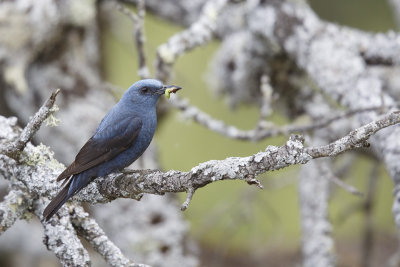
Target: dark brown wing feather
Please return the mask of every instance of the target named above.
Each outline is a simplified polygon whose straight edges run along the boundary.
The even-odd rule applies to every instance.
[[[70,184],[68,183],[57,195],[48,205],[45,209],[43,213],[43,217],[45,218],[45,221],[48,221],[58,210],[65,202],[67,200],[67,196]],[[68,180],[69,179],[65,180],[68,181]]]
[[[140,117],[125,117],[124,119],[109,127],[107,127],[100,131],[96,132],[94,136],[90,138],[87,142],[81,149],[77,155],[74,162],[69,166],[58,176],[57,181],[60,181],[66,179],[63,184],[68,181],[69,176],[80,173],[102,163],[110,160],[131,146],[135,141],[140,131],[142,124]]]

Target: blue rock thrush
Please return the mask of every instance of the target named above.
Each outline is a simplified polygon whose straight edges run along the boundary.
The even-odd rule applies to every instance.
[[[60,208],[67,200],[77,193],[94,179],[99,176],[104,176],[114,171],[120,170],[131,164],[142,155],[149,145],[153,137],[157,125],[156,104],[160,96],[165,93],[168,97],[170,92],[174,93],[181,88],[177,86],[165,86],[159,81],[152,79],[146,79],[134,83],[124,94],[121,99],[106,115],[102,120],[94,134],[81,149],[75,158],[74,162],[68,167],[58,176],[57,181],[64,180],[63,185],[67,184],[48,205],[45,209],[43,215],[46,221],[50,219]]]

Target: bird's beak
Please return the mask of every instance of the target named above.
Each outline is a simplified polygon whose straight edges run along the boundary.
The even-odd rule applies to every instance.
[[[181,87],[173,85],[165,85],[158,91],[160,95],[161,94],[165,94],[169,99],[170,93],[176,93],[177,91],[182,89]]]

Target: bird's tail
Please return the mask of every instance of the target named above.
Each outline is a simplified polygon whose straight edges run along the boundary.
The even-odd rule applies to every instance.
[[[48,221],[61,207],[68,199],[77,193],[91,181],[91,178],[86,175],[82,173],[76,176],[74,175],[67,183],[64,187],[57,195],[48,205],[45,209],[43,213],[43,217],[45,218],[45,221]]]
[[[70,197],[68,194],[69,189],[71,182],[70,180],[64,187],[57,195],[48,205],[45,209],[43,213],[43,217],[45,218],[45,221],[48,221],[61,207],[69,198]]]

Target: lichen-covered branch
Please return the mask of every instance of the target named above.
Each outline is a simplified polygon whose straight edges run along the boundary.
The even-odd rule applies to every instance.
[[[300,211],[302,230],[302,243],[303,265],[305,267],[322,266],[326,267],[335,266],[334,244],[332,236],[332,227],[328,217],[329,181],[326,176],[330,176],[327,159],[320,159],[303,166],[300,173],[299,192]]]
[[[304,147],[302,138],[298,136],[293,136],[287,141],[286,145],[280,147],[268,146],[265,151],[253,155],[248,157],[234,157],[223,160],[213,160],[199,164],[188,172],[174,171],[169,171],[165,173],[157,170],[134,170],[111,174],[105,178],[98,178],[79,194],[74,198],[83,201],[87,201],[92,203],[101,202],[108,202],[117,198],[129,198],[140,199],[143,193],[158,194],[163,194],[169,192],[183,192],[188,191],[193,195],[193,191],[210,183],[221,180],[242,180],[252,184],[257,183],[256,177],[260,174],[270,171],[281,169],[291,165],[300,164],[304,164],[313,159],[323,157],[332,157],[349,150],[359,147],[370,146],[366,141],[376,132],[389,126],[394,125],[400,122],[400,112],[393,112],[376,121],[370,123],[354,130],[342,138],[328,145],[313,147]],[[189,203],[185,203],[186,208]]]
[[[345,27],[341,27],[337,25],[320,20],[308,5],[303,2],[282,1],[278,4],[264,3],[257,5],[253,2],[252,10],[248,17],[248,24],[251,31],[278,45],[287,55],[295,60],[299,66],[306,70],[321,91],[342,106],[351,109],[363,108],[373,105],[379,106],[392,105],[396,100],[392,94],[386,92],[383,80],[377,75],[371,75],[370,69],[374,66],[398,66],[400,45],[398,41],[398,34],[391,32],[384,34],[372,34]],[[391,131],[384,131],[372,138],[371,143],[375,153],[386,166],[394,182],[396,188],[400,188],[400,152],[396,149],[389,148],[399,146],[400,132],[397,128]],[[375,119],[379,115],[378,112],[366,112],[354,117],[353,125],[359,125]],[[396,222],[400,222],[400,213],[396,213],[400,209],[394,208]],[[395,207],[400,196],[395,195],[394,207]],[[264,19],[268,13],[270,19]],[[396,194],[400,191],[395,189]],[[400,224],[396,225],[400,228]]]
[[[44,231],[44,237],[43,242],[49,250],[55,254],[63,266],[91,266],[89,254],[80,241],[71,222],[66,209],[65,208],[60,210],[58,218],[52,218],[48,223],[43,223]],[[44,207],[47,203],[42,199],[38,199],[34,205],[34,212],[36,216],[41,217],[43,212]]]
[[[394,112],[384,116],[380,119],[354,130],[344,137],[328,145],[317,147],[304,147],[302,138],[293,135],[285,145],[280,147],[270,146],[264,151],[247,157],[235,157],[222,160],[214,160],[199,164],[188,172],[170,171],[164,173],[158,170],[128,171],[112,174],[104,178],[98,178],[79,194],[74,199],[93,203],[106,202],[118,198],[140,198],[143,193],[158,194],[163,194],[167,192],[182,192],[190,190],[195,190],[210,183],[221,180],[243,180],[251,184],[257,183],[256,177],[260,174],[268,171],[277,170],[295,164],[303,164],[314,158],[335,156],[348,150],[367,145],[367,139],[380,130],[400,122],[400,112]],[[49,177],[56,177],[60,166],[55,164],[50,151],[44,148],[29,147],[25,153],[42,153],[41,158],[47,159],[43,163],[32,166],[19,166],[16,162],[0,156],[0,164],[4,176],[7,176],[7,171],[12,171],[16,168],[21,168],[20,172],[24,175],[25,186],[37,196],[54,195],[57,189],[55,181]],[[35,177],[35,179],[27,179],[27,177]]]
[[[53,108],[57,94],[61,91],[58,89],[53,92],[49,98],[29,122],[26,126],[22,131],[18,139],[10,144],[6,149],[5,154],[15,159],[17,159],[20,153],[26,145],[32,138],[39,129],[41,125],[55,110]]]
[[[362,127],[356,129],[352,131],[344,137],[332,143],[327,145],[314,148],[307,148],[307,153],[314,158],[324,157],[336,155],[352,148],[363,146],[369,146],[366,142],[369,138],[378,131],[392,125],[397,124],[400,117],[400,111],[396,111],[389,114],[385,116],[381,119],[370,123]]]
[[[54,179],[64,167],[53,158],[53,153],[45,145],[34,146],[28,142],[23,153],[22,153],[19,162],[5,155],[0,153],[0,173],[2,177],[12,182],[11,191],[0,205],[0,210],[4,212],[4,217],[1,218],[1,230],[4,231],[26,212],[28,211],[35,214],[38,218],[42,219],[43,210],[50,200],[46,196],[54,196],[58,190],[58,186]],[[53,217],[49,222],[43,222],[45,237],[43,241],[47,248],[54,252],[64,266],[89,266],[90,262],[89,255],[78,238],[72,225],[71,225],[68,208],[74,208],[73,205],[66,205],[59,210],[57,217]],[[2,129],[0,139],[0,148],[6,146],[11,142],[19,137],[12,134],[14,131],[19,132],[11,120],[0,117],[0,128]],[[118,254],[112,255],[110,253],[109,258],[116,257],[118,258]],[[111,247],[103,247],[104,250]]]
[[[395,183],[393,213],[400,229],[400,152],[396,147],[400,146],[400,128],[382,129],[399,122],[398,113],[392,113],[381,118],[380,114],[396,106],[398,86],[385,84],[384,71],[377,72],[377,66],[396,67],[400,64],[398,33],[371,34],[325,22],[316,16],[306,1],[236,1],[216,0],[177,1],[137,0],[137,14],[126,12],[134,21],[134,37],[139,55],[139,76],[148,77],[144,49],[143,17],[145,3],[152,11],[191,27],[173,36],[157,50],[157,77],[165,82],[171,75],[173,65],[179,56],[210,41],[217,34],[223,40],[221,59],[216,64],[221,71],[215,78],[224,89],[222,93],[232,95],[236,103],[244,102],[271,109],[270,103],[260,103],[260,75],[270,76],[273,94],[288,94],[301,109],[295,116],[302,116],[304,112],[315,120],[309,124],[280,126],[259,124],[252,130],[246,131],[220,121],[179,99],[175,99],[173,103],[185,116],[226,137],[245,140],[258,140],[279,134],[288,135],[294,132],[310,132],[346,117],[346,127],[358,128],[339,140],[325,138],[324,143],[329,145],[304,147],[302,138],[293,137],[282,147],[269,146],[265,151],[246,157],[204,162],[187,172],[171,171],[165,173],[153,170],[139,171],[126,171],[99,178],[74,199],[92,203],[109,201],[118,198],[131,198],[140,199],[143,194],[163,194],[167,192],[189,192],[182,209],[187,208],[196,190],[214,181],[238,179],[261,186],[256,178],[261,173],[296,164],[302,164],[318,157],[330,157],[354,148],[367,146],[369,140],[378,158],[385,163]],[[62,119],[65,124],[45,136],[47,145],[59,144],[61,134],[75,146],[61,146],[60,152],[66,163],[73,156],[83,141],[70,128],[76,120],[88,121],[84,134],[93,129],[104,111],[110,105],[95,89],[102,83],[97,72],[98,46],[96,15],[97,1],[68,1],[59,5],[54,1],[47,1],[45,5],[39,1],[17,1],[22,8],[13,8],[11,2],[6,1],[1,16],[9,33],[18,33],[19,23],[24,27],[20,46],[1,38],[5,45],[0,48],[2,63],[1,88],[7,88],[7,102],[15,111],[21,104],[40,102],[48,95],[38,88],[58,88],[48,84],[61,84],[63,89],[69,91],[69,102],[64,103]],[[51,150],[43,145],[34,146],[29,142],[36,128],[28,125],[21,136],[13,120],[0,119],[0,176],[12,182],[11,191],[0,205],[0,226],[2,232],[29,210],[40,218],[43,207],[59,188],[54,179],[63,167],[54,160]],[[89,265],[89,257],[73,231],[78,230],[107,261],[111,266],[132,265],[107,238],[94,220],[90,219],[76,205],[67,205],[60,210],[59,216],[45,226],[45,243],[60,259],[64,265]],[[348,112],[331,112],[335,115],[319,119],[317,108],[310,112],[309,102],[303,101],[299,86],[281,88],[277,86],[277,69],[285,69],[285,64],[290,65],[282,80],[293,80],[300,69],[315,82],[315,91],[324,95],[340,109],[344,107]],[[48,23],[38,28],[34,22],[42,20],[37,14],[48,14]],[[26,120],[34,112],[31,108],[17,114]],[[304,219],[324,221],[325,206],[316,217]],[[86,16],[76,16],[76,4],[86,11]],[[320,195],[326,205],[326,180]],[[316,237],[330,227],[318,227]],[[319,250],[325,253],[329,247],[329,242]],[[28,52],[19,53],[21,47],[29,47]],[[7,20],[6,14],[10,14],[17,19]],[[392,5],[397,6],[399,1],[391,0]],[[65,15],[59,16],[61,8],[65,10]]]
[[[197,21],[192,24],[189,28],[171,37],[167,43],[163,44],[158,48],[157,55],[157,61],[156,65],[157,69],[156,78],[164,82],[169,79],[173,65],[178,57],[188,51],[194,48],[207,43],[211,40],[215,32],[218,15],[221,10],[226,4],[228,0],[210,0],[203,6],[202,13]]]
[[[25,192],[13,189],[5,196],[4,200],[0,204],[0,235],[6,231],[10,227],[20,218],[24,215],[30,205],[31,205],[30,200],[30,196]]]
[[[78,234],[87,240],[91,245],[106,261],[110,266],[117,267],[149,267],[148,265],[142,264],[137,264],[132,262],[124,256],[119,248],[112,242],[111,242],[107,236],[94,219],[90,218],[88,214],[80,207],[73,207],[71,213],[70,211],[72,223]]]
[[[10,181],[10,190],[28,189],[26,197],[33,201],[40,198],[53,197],[60,186],[48,177],[55,177],[65,167],[55,161],[52,152],[54,151],[57,159],[63,162],[70,162],[85,140],[94,129],[105,112],[115,103],[109,93],[104,90],[104,82],[100,72],[99,32],[104,13],[100,13],[101,4],[96,1],[33,1],[18,0],[10,2],[1,2],[0,15],[0,32],[8,34],[0,34],[0,58],[2,63],[0,67],[0,110],[2,114],[16,114],[21,125],[28,123],[40,106],[48,97],[50,88],[62,88],[64,94],[58,99],[61,109],[57,116],[62,123],[57,127],[43,127],[35,136],[35,143],[43,143],[51,147],[51,151],[45,145],[33,146],[29,141],[20,156],[20,163],[4,155],[0,155],[0,177]],[[134,259],[139,258],[144,262],[153,263],[153,259],[166,262],[176,261],[188,266],[194,266],[196,261],[194,254],[185,252],[183,247],[187,227],[182,227],[186,223],[179,210],[174,211],[176,204],[164,198],[158,198],[158,201],[140,203],[145,209],[140,219],[152,216],[146,209],[164,209],[168,207],[171,211],[164,218],[164,226],[160,231],[166,236],[173,236],[170,248],[167,254],[156,249],[151,255],[145,251],[132,249],[136,244],[137,231],[149,242],[156,244],[157,240],[147,226],[147,222],[136,218],[131,219],[138,230],[126,230],[125,247],[120,242],[119,247],[130,256],[135,253]],[[6,121],[0,117],[0,149],[4,150],[10,142],[16,141],[20,132],[16,125],[16,117]],[[38,220],[32,220],[22,230],[21,235],[30,236],[32,229],[38,234]],[[23,218],[29,218],[31,212],[41,207],[22,202],[22,209],[29,211]],[[75,252],[80,253],[72,243],[64,246],[66,257]],[[114,220],[119,222],[124,213],[113,215]],[[107,229],[108,236],[113,239],[118,231],[113,234]],[[14,239],[16,244],[23,243],[25,239]],[[138,16],[144,16],[139,4]],[[122,203],[113,202],[113,209]],[[9,125],[16,130],[11,132]],[[84,265],[81,260],[77,265]],[[86,123],[76,123],[82,120]],[[21,249],[27,248],[21,244]],[[25,250],[18,250],[24,254]],[[11,233],[8,238],[13,238]],[[168,227],[172,225],[177,228]]]
[[[43,192],[52,192],[52,195],[56,194],[57,186],[54,181],[49,180],[50,177],[56,177],[63,167],[53,157],[53,153],[46,147],[42,145],[35,147],[29,142],[27,142],[24,150],[17,161],[5,154],[0,154],[0,176],[5,179],[11,181],[10,191],[1,205],[4,210],[6,218],[2,217],[2,225],[3,231],[28,211],[41,218],[44,207],[49,200],[43,196]],[[64,266],[90,266],[90,260],[87,252],[76,235],[66,213],[66,207],[60,211],[61,215],[60,220],[55,219],[49,222],[43,224],[45,235],[44,242],[48,249],[54,252]],[[6,119],[0,116],[0,151],[8,151],[2,148],[8,147],[10,143],[19,140],[19,135],[20,131],[15,125],[15,121],[11,119]]]
[[[195,106],[189,104],[189,103],[186,99],[182,99],[178,96],[175,96],[170,102],[173,106],[182,111],[182,114],[184,118],[192,120],[212,131],[232,139],[255,141],[259,141],[268,138],[280,135],[284,135],[287,136],[293,133],[303,133],[308,132],[325,127],[338,120],[345,119],[360,113],[374,111],[382,111],[382,109],[390,109],[399,106],[396,104],[385,107],[380,106],[363,108],[341,112],[337,112],[340,114],[325,117],[303,125],[290,124],[279,126],[281,125],[269,125],[266,127],[259,127],[262,125],[257,125],[253,130],[246,130],[240,129],[232,125],[229,125],[222,121],[212,117]]]

